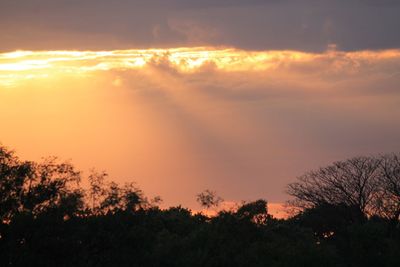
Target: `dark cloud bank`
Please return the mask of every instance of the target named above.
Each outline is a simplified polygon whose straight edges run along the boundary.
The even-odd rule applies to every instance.
[[[20,49],[42,50],[46,49],[108,49],[216,45],[231,46],[254,50],[287,49],[310,51],[323,51],[331,44],[336,44],[339,50],[386,49],[400,47],[400,1],[390,0],[347,0],[328,1],[300,0],[252,0],[248,1],[232,0],[206,1],[190,0],[116,0],[112,1],[100,0],[45,0],[27,1],[1,0],[0,5],[0,51]]]

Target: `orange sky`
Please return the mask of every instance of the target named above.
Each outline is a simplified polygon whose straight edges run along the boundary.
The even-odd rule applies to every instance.
[[[351,156],[399,151],[400,85],[400,50],[343,52],[332,49],[321,53],[310,53],[294,51],[257,51],[219,47],[186,48],[94,51],[19,51],[0,54],[0,142],[16,151],[22,158],[36,160],[44,156],[55,155],[63,159],[71,159],[76,166],[86,172],[92,167],[109,172],[112,179],[122,182],[135,181],[150,196],[161,195],[165,205],[181,204],[195,208],[195,194],[207,188],[215,190],[227,201],[252,200],[263,197],[273,203],[286,201],[285,185],[309,169]]]

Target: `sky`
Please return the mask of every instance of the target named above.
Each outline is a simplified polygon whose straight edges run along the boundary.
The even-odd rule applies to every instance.
[[[113,179],[120,182],[135,181],[149,196],[160,195],[166,205],[182,204],[196,209],[195,195],[205,189],[215,190],[228,202],[265,198],[271,203],[281,203],[288,199],[284,187],[306,171],[349,157],[400,151],[400,15],[400,2],[395,0],[319,0],[216,0],[212,1],[176,0],[114,0],[44,0],[22,1],[1,0],[0,6],[0,143],[14,149],[23,158],[34,160],[51,155],[70,160],[86,173],[91,168],[108,171]]]

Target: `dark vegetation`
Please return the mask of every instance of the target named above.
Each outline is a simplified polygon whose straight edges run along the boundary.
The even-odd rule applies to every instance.
[[[158,207],[161,198],[147,199],[141,190],[132,184],[120,185],[106,181],[107,174],[93,172],[88,176],[89,185],[85,190],[80,184],[83,175],[68,163],[61,163],[54,159],[48,159],[41,163],[22,161],[10,150],[0,146],[0,266],[253,266],[400,266],[400,158],[395,154],[378,157],[359,157],[339,162],[304,175],[288,186],[288,193],[293,197],[289,204],[298,210],[297,214],[285,220],[273,218],[268,212],[265,199],[243,204],[233,211],[220,211],[216,216],[210,217],[198,213],[194,214],[188,209],[180,206],[163,209]],[[222,199],[210,191],[205,191],[197,196],[198,201],[206,208],[217,206]]]

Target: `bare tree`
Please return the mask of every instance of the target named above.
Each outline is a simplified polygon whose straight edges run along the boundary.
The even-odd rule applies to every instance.
[[[340,205],[344,204],[350,207],[355,208],[360,212],[366,215],[373,210],[374,199],[378,193],[378,186],[380,175],[380,166],[381,160],[373,157],[356,157],[348,160],[336,162],[329,166],[321,168],[316,171],[312,171],[304,175],[299,177],[297,182],[288,185],[287,193],[295,198],[289,202],[291,205],[302,208],[310,208],[325,204]]]
[[[382,157],[380,170],[381,172],[379,183],[379,187],[380,191],[376,199],[376,205],[377,213],[381,216],[389,219],[395,222],[398,222],[400,218],[400,154],[389,154]]]
[[[101,209],[101,204],[106,194],[106,179],[109,175],[105,172],[99,172],[93,169],[88,177],[89,183],[90,183],[89,194],[89,198],[88,202],[92,203],[91,204],[90,210],[91,210],[93,214],[95,214],[100,213]]]

